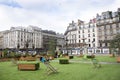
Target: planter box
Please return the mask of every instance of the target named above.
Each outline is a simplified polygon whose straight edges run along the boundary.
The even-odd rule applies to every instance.
[[[18,64],[18,70],[38,70],[39,68],[39,63],[22,63]]]
[[[115,54],[109,54],[110,57],[115,57]]]
[[[0,58],[0,62],[9,61],[12,59],[10,58]]]
[[[26,60],[29,61],[35,61],[37,59],[34,57],[26,57]]]
[[[117,57],[117,62],[120,63],[120,57]]]
[[[25,61],[27,59],[25,57],[21,56],[19,60],[21,61]]]

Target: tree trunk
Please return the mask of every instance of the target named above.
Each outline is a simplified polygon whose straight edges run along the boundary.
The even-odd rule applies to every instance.
[[[120,56],[120,46],[118,49],[118,56]]]

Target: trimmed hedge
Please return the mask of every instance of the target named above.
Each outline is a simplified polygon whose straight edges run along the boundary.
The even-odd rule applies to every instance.
[[[73,59],[74,58],[71,54],[71,56],[69,56],[69,59]]]
[[[89,59],[94,58],[96,57],[93,55],[87,55],[87,58],[91,58]]]
[[[69,64],[69,60],[67,59],[59,59],[59,64]]]

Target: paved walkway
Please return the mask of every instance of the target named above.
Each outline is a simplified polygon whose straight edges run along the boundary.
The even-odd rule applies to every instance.
[[[79,61],[81,60],[71,60],[73,59],[69,60],[69,62],[80,63],[92,63],[92,61],[87,61],[83,60]],[[114,62],[98,62],[101,64],[120,64],[120,63]],[[59,62],[59,60],[52,60],[52,62]]]

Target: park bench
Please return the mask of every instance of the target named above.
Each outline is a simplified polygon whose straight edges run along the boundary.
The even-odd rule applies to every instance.
[[[93,58],[91,60],[94,67],[95,68],[100,68],[101,66],[101,65],[97,59]]]
[[[39,63],[19,63],[18,66],[18,70],[38,70],[39,68]]]

